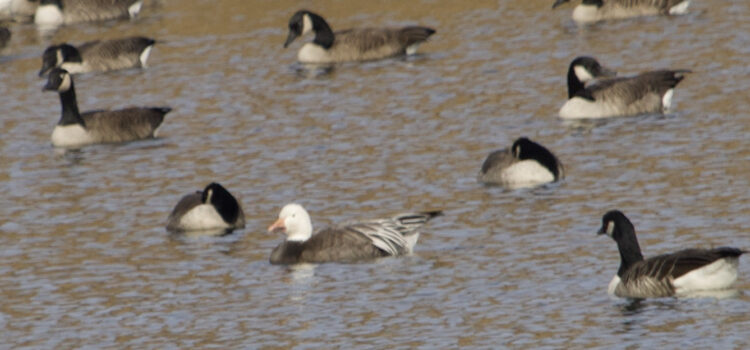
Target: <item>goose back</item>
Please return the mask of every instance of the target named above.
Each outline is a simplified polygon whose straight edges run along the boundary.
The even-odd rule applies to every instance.
[[[305,44],[299,51],[298,60],[302,62],[333,62],[375,60],[413,52],[417,45],[427,40],[435,31],[430,28],[413,26],[401,28],[356,28],[335,32],[333,44],[327,49],[313,42]]]
[[[51,46],[46,49],[42,58],[42,67],[39,74],[41,76],[54,67],[60,67],[73,74],[97,71],[106,71],[130,68],[145,67],[151,49],[155,42],[153,39],[142,37],[130,37],[120,39],[86,42],[76,48],[66,44]]]
[[[36,11],[35,21],[40,24],[48,23],[48,19],[61,15],[63,24],[83,22],[107,20],[121,18],[135,17],[139,12],[141,8],[143,0],[41,0],[40,4]],[[56,6],[56,9],[50,6]]]
[[[142,37],[132,37],[112,40],[90,42],[82,44],[79,48],[83,60],[89,71],[105,71],[129,68],[145,67],[148,56],[151,48],[155,42],[153,39]],[[63,65],[66,70],[68,69]]]
[[[615,286],[614,294],[620,297],[643,298],[672,296],[681,292],[679,287],[683,286],[689,290],[714,289],[723,289],[729,287],[736,280],[737,272],[738,257],[743,253],[740,249],[728,247],[723,247],[712,249],[688,249],[669,254],[660,255],[636,262],[626,270],[619,274],[620,283]],[[718,272],[722,275],[715,281],[708,282],[706,287],[702,287],[706,282],[700,281],[687,284],[681,283],[681,277],[689,277],[691,273],[695,273],[713,264],[721,265],[711,269],[714,273]],[[726,268],[727,274],[723,272]],[[724,277],[724,273],[729,275]]]
[[[601,80],[572,93],[572,96],[560,110],[560,117],[565,118],[599,118],[617,116],[627,116],[651,113],[662,113],[670,107],[673,90],[690,70],[660,70],[643,73],[633,77],[624,77]]]
[[[350,262],[387,256],[387,253],[373,245],[371,239],[356,231],[333,228],[327,228],[318,232],[305,242],[291,241],[284,241],[271,252],[270,263],[275,264],[292,264],[304,262],[310,263],[337,262]]]
[[[153,137],[157,137],[157,130],[163,121],[166,114],[172,110],[168,107],[134,107],[124,109],[109,111],[101,110],[82,113],[81,116],[85,124],[85,128],[89,133],[94,142],[109,143],[123,142]]]

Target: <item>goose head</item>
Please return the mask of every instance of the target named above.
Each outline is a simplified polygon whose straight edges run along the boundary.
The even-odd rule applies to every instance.
[[[303,242],[310,238],[312,234],[312,224],[308,213],[300,204],[292,203],[284,206],[279,214],[278,219],[268,228],[268,232],[284,232],[287,236],[287,241],[294,241]]]
[[[288,26],[289,30],[288,36],[284,44],[284,48],[288,47],[297,37],[304,35],[312,31],[316,32],[320,30],[330,29],[324,19],[319,15],[307,10],[299,10],[290,18]]]
[[[42,67],[39,72],[39,76],[41,77],[48,73],[52,68],[59,67],[66,62],[75,62],[79,63],[83,61],[79,51],[74,46],[64,43],[63,44],[49,47],[45,50],[42,56]]]
[[[513,157],[519,160],[533,160],[539,163],[546,168],[552,173],[556,180],[561,176],[560,165],[557,160],[557,159],[547,148],[525,137],[521,137],[516,139],[511,148]]]
[[[223,219],[228,223],[233,223],[236,221],[239,214],[239,205],[235,198],[222,186],[217,183],[211,183],[205,187],[202,193],[202,200],[203,204],[212,205]]]
[[[55,68],[50,71],[46,85],[43,88],[44,91],[53,91],[64,92],[68,91],[73,87],[73,83],[72,78],[66,70],[58,68]]]
[[[579,56],[572,61],[569,68],[569,74],[572,72],[581,83],[585,83],[596,78],[603,77],[612,77],[616,76],[616,72],[607,68],[602,66],[597,60],[589,56]]]

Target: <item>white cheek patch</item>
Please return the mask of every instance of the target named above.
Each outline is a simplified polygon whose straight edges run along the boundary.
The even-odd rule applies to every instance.
[[[64,58],[61,49],[57,49],[56,52],[56,66],[59,65],[64,62]]]
[[[58,90],[59,91],[67,91],[70,89],[71,83],[71,79],[69,74],[64,74],[63,77],[62,82],[59,87]]]
[[[671,107],[674,89],[668,89],[662,98],[662,106],[664,111],[668,111]]]
[[[615,225],[613,221],[610,221],[607,223],[606,232],[609,236],[612,236],[614,231]]]
[[[689,0],[685,0],[685,1],[679,3],[669,9],[669,13],[670,15],[674,15],[685,14],[687,11],[690,1]]]
[[[309,15],[308,14],[304,14],[306,15],[303,15],[303,26],[302,35],[303,35],[311,31],[312,31],[313,27],[312,21]]]
[[[129,16],[132,18],[137,16],[139,13],[141,9],[142,5],[142,1],[138,1],[130,6],[128,9]]]
[[[588,81],[593,80],[594,78],[589,71],[585,67],[576,65],[574,68],[574,71],[577,77],[580,81],[584,83]]]
[[[150,45],[143,50],[139,57],[140,62],[142,67],[147,67],[147,65],[146,63],[149,57],[151,51],[153,47],[153,45]]]

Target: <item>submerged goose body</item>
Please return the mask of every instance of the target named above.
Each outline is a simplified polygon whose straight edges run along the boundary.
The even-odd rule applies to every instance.
[[[153,39],[142,37],[129,37],[120,39],[95,41],[85,43],[77,47],[65,43],[48,47],[44,52],[42,58],[42,67],[38,75],[42,76],[53,68],[58,67],[64,69],[72,74],[91,72],[100,72],[131,68],[146,67],[146,63],[155,42]]]
[[[287,239],[273,250],[270,259],[271,264],[320,263],[329,262],[352,262],[390,256],[410,254],[418,239],[420,227],[434,217],[443,214],[439,211],[400,214],[390,218],[351,222],[323,229],[313,234],[311,220],[306,210],[298,204],[288,204],[282,210],[277,221],[268,228],[269,232],[282,231],[287,234]]]
[[[512,148],[495,151],[489,154],[482,166],[478,177],[480,182],[492,185],[499,185],[512,189],[531,187],[560,180],[564,175],[563,167],[555,155],[543,146],[522,136],[513,143]]]
[[[289,34],[284,45],[286,47],[299,36],[312,32],[316,33],[313,41],[304,44],[298,53],[298,61],[305,63],[327,63],[374,60],[400,55],[415,53],[418,46],[436,32],[434,29],[417,26],[411,26],[400,28],[356,28],[334,32],[322,17],[310,11],[300,10],[292,16],[289,22]]]
[[[603,215],[602,226],[598,233],[608,235],[616,241],[621,258],[621,263],[617,273],[609,284],[608,293],[619,297],[630,298],[649,298],[688,295],[695,292],[727,289],[737,280],[738,258],[745,252],[737,248],[725,247],[709,249],[688,249],[644,259],[637,241],[633,225],[621,211],[613,210]]]
[[[690,70],[662,70],[646,72],[635,76],[600,79],[588,85],[586,83],[597,78],[612,76],[613,72],[601,67],[595,59],[587,56],[581,56],[572,61],[569,68],[567,77],[568,85],[568,99],[559,112],[559,116],[564,119],[597,118],[603,118],[619,116],[628,116],[651,113],[663,113],[670,108],[674,89]]]
[[[245,224],[244,213],[239,203],[234,196],[218,183],[210,183],[201,191],[189,194],[183,197],[178,203],[168,217],[166,228],[171,231],[191,231],[221,229],[230,231],[235,229],[244,228]]]
[[[665,15],[676,15],[686,13],[690,0],[583,0],[580,4],[576,6],[572,14],[573,20],[580,23],[587,23],[613,19],[619,19],[644,16]],[[571,0],[557,0],[553,5],[553,9],[562,4]]]
[[[50,73],[44,90],[58,91],[62,107],[62,115],[52,134],[51,139],[53,145],[59,147],[72,147],[98,143],[115,143],[155,137],[164,117],[172,109],[168,107],[135,107],[112,111],[102,110],[79,113],[72,76],[66,71],[56,67]]]
[[[53,26],[83,22],[98,21],[122,18],[131,18],[137,16],[141,9],[143,0],[41,0],[36,10],[34,17],[34,22],[39,25]]]

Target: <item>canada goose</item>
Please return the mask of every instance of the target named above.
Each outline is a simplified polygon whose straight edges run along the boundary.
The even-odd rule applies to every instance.
[[[54,67],[60,67],[73,74],[97,71],[101,72],[120,69],[144,67],[155,42],[153,39],[142,37],[130,37],[119,39],[87,42],[77,47],[65,43],[48,47],[42,55],[42,67],[39,72],[39,76],[43,76]]]
[[[617,242],[621,263],[617,273],[609,284],[608,293],[619,297],[632,298],[642,298],[663,297],[688,294],[692,292],[710,290],[719,290],[729,288],[737,278],[738,257],[745,252],[737,248],[727,247],[708,249],[688,249],[669,254],[660,255],[644,260],[638,243],[633,225],[623,213],[617,210],[606,212],[602,219],[602,226],[597,234],[607,234]]]
[[[305,63],[329,63],[351,61],[375,60],[405,54],[410,55],[416,52],[417,46],[429,38],[436,30],[427,27],[411,26],[400,28],[356,28],[334,32],[321,16],[306,10],[299,10],[289,20],[289,33],[284,45],[285,49],[298,37],[311,31],[315,33],[314,41],[304,44],[298,53],[298,61]]]
[[[326,262],[350,262],[394,255],[410,254],[419,237],[419,228],[433,217],[442,215],[441,211],[399,214],[390,218],[361,221],[354,221],[320,230],[313,235],[311,221],[308,213],[301,205],[292,203],[285,206],[281,211],[277,220],[268,228],[269,232],[284,231],[288,237],[272,251],[270,258],[271,264],[321,263]]]
[[[184,196],[178,203],[168,217],[166,229],[172,231],[195,231],[200,230],[223,229],[230,231],[234,229],[244,228],[245,222],[243,210],[237,200],[224,187],[217,183],[213,182],[205,187],[203,191],[198,191]]]
[[[642,16],[663,15],[676,15],[686,13],[690,0],[582,0],[581,4],[576,7],[573,12],[572,17],[574,21],[584,23],[612,19],[617,19]],[[571,0],[556,0],[553,5],[553,9],[562,4]]]
[[[543,146],[525,137],[521,137],[515,140],[511,148],[491,152],[482,165],[479,175],[479,181],[488,184],[497,184],[512,189],[531,187],[546,183],[557,181],[564,176],[563,167],[555,155]]]
[[[690,70],[662,70],[646,72],[632,77],[621,77],[598,80],[587,87],[585,83],[595,78],[614,76],[613,72],[603,68],[593,57],[581,56],[573,60],[570,65],[567,76],[568,86],[568,100],[559,111],[559,117],[566,119],[589,118],[603,118],[617,116],[625,116],[650,113],[662,113],[670,108],[674,88]]]
[[[168,107],[135,107],[113,111],[99,110],[79,113],[72,76],[65,69],[54,68],[50,73],[44,90],[58,91],[62,107],[62,115],[52,134],[51,139],[53,145],[59,147],[83,146],[89,144],[122,142],[154,137],[165,116],[172,109]]]
[[[34,22],[39,25],[50,26],[83,22],[106,20],[120,18],[136,17],[141,8],[143,0],[40,0],[39,5],[36,10],[34,18]]]

